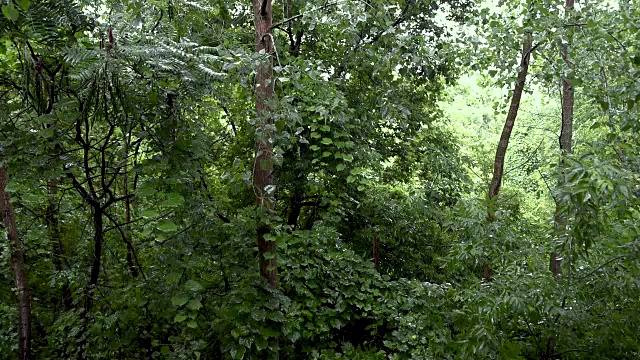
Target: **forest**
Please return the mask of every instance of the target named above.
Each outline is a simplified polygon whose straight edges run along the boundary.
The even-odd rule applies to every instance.
[[[640,359],[640,0],[1,0],[0,29],[0,359]]]

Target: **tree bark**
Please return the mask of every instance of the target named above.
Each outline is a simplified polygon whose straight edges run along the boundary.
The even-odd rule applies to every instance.
[[[372,237],[372,256],[375,268],[379,273],[380,271],[380,244],[378,236],[374,233]]]
[[[19,323],[18,330],[19,344],[18,348],[20,360],[26,360],[31,358],[31,306],[30,302],[31,298],[25,267],[24,250],[21,242],[18,236],[15,214],[12,206],[10,202],[10,195],[6,190],[6,186],[8,182],[8,176],[5,168],[0,168],[0,207],[2,211],[3,223],[6,229],[9,242],[9,247],[11,255],[11,260],[16,284],[19,309]]]
[[[570,79],[566,77],[562,77],[561,122],[561,130],[559,138],[559,145],[561,152],[561,157],[572,152],[572,136],[574,105],[574,90]],[[560,236],[566,231],[566,218],[562,212],[560,203],[556,202],[556,208],[554,220],[556,229]],[[554,277],[559,276],[561,271],[561,259],[554,250],[550,255],[549,267]],[[571,29],[568,29],[567,43],[560,43],[560,55],[567,66],[571,65],[569,59],[569,48],[571,41]],[[565,6],[568,16],[574,8],[574,0],[565,0]],[[560,172],[560,183],[565,181],[563,172],[564,164],[562,158],[558,164]]]
[[[138,270],[134,262],[135,255],[134,254],[133,242],[131,240],[130,224],[131,220],[131,199],[129,196],[129,188],[128,159],[129,155],[130,131],[125,131],[124,140],[124,154],[123,158],[125,163],[123,167],[123,195],[125,198],[125,220],[124,231],[125,235],[128,239],[126,261],[132,276],[135,278],[138,276]]]
[[[498,195],[502,181],[504,170],[504,162],[507,149],[510,138],[519,108],[521,99],[525,84],[528,71],[530,57],[532,49],[532,37],[530,33],[524,33],[522,56],[520,66],[520,70],[517,76],[517,80],[510,106],[497,149],[494,162],[494,168],[493,175],[488,194],[490,199]],[[492,213],[489,218],[492,219]]]
[[[498,196],[502,181],[504,170],[504,163],[509,141],[519,109],[528,71],[530,57],[532,50],[532,37],[530,33],[524,33],[522,53],[519,72],[518,72],[516,85],[512,97],[510,106],[500,139],[497,148],[494,163],[493,175],[488,194],[489,199],[493,199],[494,197]],[[483,265],[483,277],[485,281],[490,281],[492,277],[492,271],[489,261]],[[494,211],[490,208],[488,212],[488,222],[494,221]]]
[[[87,289],[87,296],[85,300],[85,316],[88,317],[92,307],[94,295],[101,269],[101,261],[103,246],[104,235],[103,214],[103,209],[99,205],[93,207],[94,238],[94,248],[89,281]]]
[[[270,115],[271,108],[270,103],[274,95],[273,62],[272,56],[273,48],[273,38],[271,30],[272,22],[272,0],[253,0],[256,31],[256,53],[262,53],[266,58],[260,64],[256,72],[256,110],[257,114],[256,137],[256,152],[253,171],[253,182],[257,206],[263,210],[267,215],[273,211],[274,201],[273,151],[272,144],[273,120]],[[271,288],[278,288],[278,273],[275,241],[270,241],[265,238],[271,230],[269,225],[263,223],[257,228],[260,270],[261,275]]]

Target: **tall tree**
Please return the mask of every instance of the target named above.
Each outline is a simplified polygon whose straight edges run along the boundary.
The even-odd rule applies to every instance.
[[[273,209],[275,200],[273,192],[275,191],[273,168],[273,120],[270,115],[272,98],[274,93],[273,68],[273,60],[271,55],[274,49],[274,39],[272,33],[272,0],[253,0],[255,22],[256,44],[256,52],[263,56],[256,73],[256,87],[255,91],[257,120],[256,127],[256,151],[253,168],[253,182],[257,206],[268,215]],[[265,237],[270,231],[270,227],[262,221],[257,230],[260,268],[261,275],[273,289],[278,287],[278,274],[275,242]]]
[[[21,240],[19,239],[14,211],[10,201],[10,193],[5,190],[8,182],[8,176],[5,168],[0,166],[0,208],[2,212],[3,223],[6,230],[10,248],[12,266],[15,278],[19,309],[19,324],[18,328],[19,334],[19,360],[26,360],[31,358],[31,299],[25,267],[24,251]]]
[[[526,31],[523,36],[523,44],[521,61],[516,83],[508,113],[497,148],[494,163],[493,177],[490,186],[488,194],[489,200],[498,196],[501,185],[504,172],[504,165],[506,153],[511,135],[519,109],[528,71],[530,57],[532,50],[532,34]],[[488,261],[483,265],[483,277],[486,281],[491,279],[491,267]],[[491,206],[488,212],[488,222],[494,221],[494,212]]]
[[[522,95],[524,88],[528,71],[530,57],[532,50],[532,37],[530,33],[523,34],[523,41],[522,56],[520,64],[520,69],[517,76],[516,85],[512,97],[511,102],[507,116],[496,152],[494,163],[494,168],[493,175],[488,194],[490,199],[498,195],[501,185],[504,172],[504,164],[506,153],[510,138],[519,109]],[[493,214],[491,211],[489,215],[489,221],[493,220]]]
[[[559,139],[559,145],[562,157],[563,156],[572,152],[573,119],[574,107],[574,90],[572,82],[566,75],[561,78],[562,89],[561,108],[561,129]],[[569,48],[571,44],[571,28],[567,28],[567,38],[561,40],[560,47],[560,54],[563,61],[568,68],[570,66],[569,53]],[[565,232],[566,224],[566,219],[562,212],[560,203],[556,202],[555,225],[558,232],[561,236]],[[554,276],[560,275],[561,259],[554,250],[550,255],[550,270]],[[569,17],[574,7],[574,0],[565,0],[565,6],[567,15]],[[562,174],[564,164],[561,158],[559,165],[562,178]],[[561,177],[560,182],[564,181]]]

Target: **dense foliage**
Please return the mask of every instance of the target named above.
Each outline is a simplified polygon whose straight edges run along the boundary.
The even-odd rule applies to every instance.
[[[0,358],[173,359],[631,359],[640,357],[640,30],[639,2],[509,0],[491,4],[464,0],[268,1],[184,0],[9,0],[0,2],[0,201],[3,221],[0,254]],[[500,194],[487,197],[501,128],[522,66],[521,57],[531,57],[522,101],[505,159]],[[568,150],[563,144],[569,104],[573,123]],[[256,188],[258,171],[269,171],[267,187]],[[267,34],[259,34],[258,19],[270,16]],[[534,42],[531,50],[521,55],[523,38]]]

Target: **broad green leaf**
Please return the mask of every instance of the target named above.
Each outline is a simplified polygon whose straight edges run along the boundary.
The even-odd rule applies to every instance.
[[[328,138],[326,138],[326,137],[322,139],[321,143],[325,145],[329,145],[333,143],[332,139]]]
[[[142,218],[155,218],[159,216],[159,214],[156,210],[152,209],[144,209],[146,210],[142,210],[140,214]]]
[[[341,163],[342,164],[338,164],[336,167],[336,170],[339,171],[343,171],[346,167],[346,165]]]
[[[201,302],[199,300],[195,299],[190,301],[189,301],[186,306],[188,308],[192,310],[199,310],[203,306]]]
[[[187,322],[187,326],[190,328],[194,329],[198,326],[196,321],[192,320],[191,320]]]
[[[10,4],[2,6],[2,12],[6,18],[12,21],[16,21],[19,17],[19,13],[15,7],[11,2]]]
[[[160,351],[162,355],[166,356],[167,355],[170,353],[170,349],[169,346],[165,346],[167,345],[163,346],[162,346]]]
[[[178,313],[174,318],[174,322],[178,323],[183,322],[187,318],[185,314],[183,313]]]
[[[178,230],[178,226],[170,220],[164,219],[158,223],[157,228],[160,230],[164,232],[174,232]]]
[[[173,193],[169,193],[165,194],[166,199],[159,204],[163,206],[173,207],[182,205],[184,203],[184,199],[181,194]]]
[[[230,354],[234,360],[239,360],[244,358],[244,355],[246,351],[246,349],[243,345],[239,344],[238,343],[235,347],[230,350]]]
[[[176,306],[181,306],[186,304],[189,300],[189,298],[185,295],[174,295],[171,299],[172,304]]]
[[[203,290],[203,286],[198,282],[194,280],[188,280],[187,282],[186,280],[185,286],[187,289],[193,292],[197,292]]]
[[[30,6],[30,0],[16,0],[16,1],[20,7],[24,10],[28,10]]]

